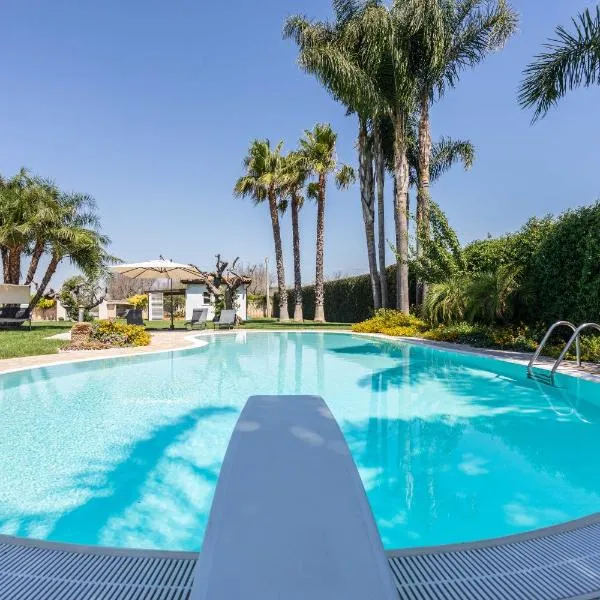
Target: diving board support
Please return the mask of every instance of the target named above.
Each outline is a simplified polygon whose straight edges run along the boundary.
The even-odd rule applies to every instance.
[[[359,475],[339,426],[322,398],[315,396],[252,396],[248,401],[240,416],[229,444],[221,470],[202,547],[196,568],[191,600],[229,600],[236,598],[263,600],[362,600],[366,599],[397,600],[398,596],[378,531]]]

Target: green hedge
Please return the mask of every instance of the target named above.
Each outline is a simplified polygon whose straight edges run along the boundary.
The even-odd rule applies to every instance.
[[[600,201],[590,206],[568,211],[555,218],[531,219],[517,232],[496,238],[476,241],[466,246],[464,252],[468,270],[472,272],[489,271],[500,265],[506,265],[519,270],[522,283],[514,314],[514,323],[545,327],[558,320],[569,320],[577,324],[587,321],[600,322]],[[373,315],[373,307],[369,275],[354,277],[325,282],[325,313],[328,321],[353,323],[362,321]],[[314,319],[314,286],[305,286],[303,290],[303,306],[305,319]],[[387,268],[389,307],[395,307],[395,265]],[[413,306],[415,288],[414,277],[411,269],[410,300]],[[293,315],[294,299],[293,290],[289,291],[289,312]],[[277,299],[274,308],[278,310]]]
[[[324,293],[325,315],[328,322],[353,323],[362,321],[372,316],[374,312],[369,274],[335,280],[326,281],[324,285]],[[314,319],[315,299],[314,285],[303,286],[303,311],[305,320],[310,320]],[[388,306],[395,307],[396,301],[396,268],[394,264],[386,268],[388,287]],[[288,308],[290,317],[293,317],[295,300],[293,288],[288,293]],[[415,290],[414,279],[411,275],[411,283],[410,287],[411,303],[414,303],[414,296]],[[278,295],[275,295],[274,306],[274,316],[279,317]]]
[[[497,238],[475,242],[464,248],[468,266],[471,271],[488,270],[498,265],[508,265],[522,272],[522,284],[516,320],[524,323],[549,325],[558,320],[569,320],[577,324],[587,321],[600,321],[600,202],[590,206],[567,211],[556,218],[532,219],[518,232]]]

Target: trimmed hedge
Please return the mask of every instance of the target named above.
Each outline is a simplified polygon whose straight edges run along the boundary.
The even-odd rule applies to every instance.
[[[324,295],[325,315],[328,322],[354,323],[366,320],[374,314],[370,276],[367,274],[358,276],[328,281],[324,285]],[[314,320],[315,296],[314,285],[303,286],[303,311],[305,320]],[[388,305],[394,308],[396,301],[396,265],[390,265],[386,270],[388,289]],[[293,316],[295,300],[293,288],[288,293],[288,309],[291,318]],[[415,284],[414,277],[410,276],[410,302],[414,304]],[[273,312],[273,316],[278,317],[279,313],[278,297],[275,293]]]
[[[532,325],[539,324],[547,326],[559,320],[569,320],[577,324],[587,321],[600,321],[600,202],[590,206],[569,210],[555,218],[532,219],[518,232],[497,238],[475,242],[465,247],[465,255],[469,269],[474,272],[489,269],[498,265],[507,265],[522,272],[521,306],[517,306],[514,320]]]

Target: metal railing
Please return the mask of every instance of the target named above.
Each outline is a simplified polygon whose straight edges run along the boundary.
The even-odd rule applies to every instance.
[[[551,378],[553,378],[555,372],[563,360],[574,341],[576,342],[577,360],[577,366],[581,366],[580,351],[580,345],[579,336],[582,331],[589,328],[593,328],[600,332],[600,325],[595,323],[584,323],[576,329],[564,348],[559,357],[554,364],[551,371]]]
[[[575,325],[568,321],[558,321],[551,326],[547,331],[536,351],[528,363],[528,374],[531,378],[533,375],[533,367],[541,353],[548,340],[556,328],[562,326],[566,326],[572,329],[574,333],[571,340],[576,339],[576,354],[577,364],[579,367],[581,363],[580,352],[580,345],[578,329]],[[552,378],[555,370],[557,370],[554,367],[549,377]],[[565,356],[566,352],[564,352]]]

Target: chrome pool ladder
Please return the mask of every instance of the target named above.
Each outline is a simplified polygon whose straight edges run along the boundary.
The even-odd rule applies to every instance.
[[[580,334],[584,330],[590,328],[597,329],[600,333],[600,325],[595,323],[585,323],[577,327],[568,321],[558,321],[549,328],[536,351],[530,360],[528,366],[528,376],[553,386],[554,382],[554,374],[566,356],[574,341],[576,345],[576,363],[579,368],[581,364]],[[534,365],[551,335],[556,328],[562,326],[568,326],[573,332],[569,340],[564,347],[561,353],[554,363],[550,371],[534,371]]]

